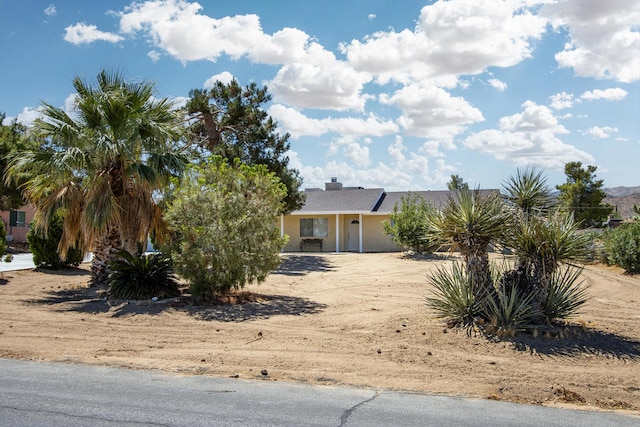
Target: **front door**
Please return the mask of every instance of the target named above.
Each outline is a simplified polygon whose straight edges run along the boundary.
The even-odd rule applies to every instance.
[[[347,250],[351,252],[359,252],[359,220],[353,220],[349,223],[348,232],[348,241]]]

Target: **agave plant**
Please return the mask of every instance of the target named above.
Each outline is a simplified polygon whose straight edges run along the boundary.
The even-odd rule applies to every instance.
[[[117,254],[117,258],[110,263],[111,272],[109,276],[109,297],[123,299],[149,299],[153,297],[166,298],[180,295],[179,284],[173,271],[171,261],[166,255],[159,253],[137,256],[121,249]]]

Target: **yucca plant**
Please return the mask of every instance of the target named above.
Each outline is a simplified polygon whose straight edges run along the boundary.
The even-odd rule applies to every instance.
[[[571,317],[577,314],[578,310],[587,302],[589,298],[587,290],[578,280],[582,272],[582,268],[569,265],[565,268],[559,269],[552,275],[549,285],[546,299],[544,305],[544,314],[548,321],[555,319],[563,319]]]
[[[484,327],[485,331],[498,336],[513,336],[518,331],[532,325],[540,313],[535,307],[534,294],[531,293],[527,294],[519,291],[516,286],[507,285],[500,288],[490,297],[487,300],[483,312],[483,317],[487,318],[488,324]]]
[[[442,210],[430,212],[425,218],[426,226],[425,239],[435,242],[450,243],[453,250],[459,250],[464,260],[468,275],[474,282],[474,288],[476,292],[485,293],[491,283],[488,249],[490,244],[499,240],[507,228],[511,216],[505,207],[498,192],[463,189],[458,190],[451,196]]]
[[[541,171],[526,168],[524,171],[518,170],[516,176],[510,178],[503,186],[503,194],[508,203],[527,217],[546,212],[553,204],[553,199],[551,190],[546,183],[546,179]]]
[[[117,257],[110,263],[109,286],[108,295],[113,298],[124,299],[149,299],[153,297],[166,298],[180,295],[179,284],[173,270],[171,261],[166,255],[159,253],[137,256],[124,250],[117,252]]]
[[[432,286],[432,295],[426,298],[426,305],[436,312],[436,317],[444,319],[449,327],[458,327],[466,329],[469,334],[475,323],[477,316],[481,314],[485,303],[486,296],[476,291],[474,282],[464,266],[458,262],[454,262],[449,270],[440,266],[430,278]]]

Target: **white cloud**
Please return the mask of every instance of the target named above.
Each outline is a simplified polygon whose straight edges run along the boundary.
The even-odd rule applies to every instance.
[[[541,15],[549,18],[555,28],[564,27],[568,29],[571,40],[555,57],[562,68],[573,68],[577,76],[612,79],[624,82],[632,82],[640,79],[640,33],[637,26],[640,21],[640,2],[633,0],[566,0],[547,4],[542,8]]]
[[[556,134],[570,133],[567,129],[558,123],[557,119],[548,107],[538,105],[531,101],[526,101],[522,106],[525,110],[521,113],[515,114],[511,116],[507,116],[500,119],[499,124],[500,130],[512,132],[546,132]]]
[[[229,84],[234,78],[233,74],[225,70],[224,72],[214,75],[209,78],[205,81],[203,86],[205,89],[209,89],[213,88],[216,82],[219,81],[225,84]]]
[[[79,23],[65,28],[65,33],[64,40],[73,44],[91,43],[97,41],[105,41],[115,43],[125,39],[121,36],[115,34],[98,30],[95,25],[86,25],[83,23]]]
[[[595,139],[605,139],[610,138],[612,133],[618,132],[618,128],[593,126],[582,133],[589,136]]]
[[[24,107],[21,113],[17,114],[16,121],[28,127],[31,127],[36,119],[41,119],[44,117],[41,110],[41,107],[33,108],[28,107]],[[14,118],[10,117],[5,117],[5,123],[9,123]]]
[[[385,121],[372,114],[365,118],[348,117],[340,118],[329,118],[319,119],[309,118],[297,110],[280,104],[274,104],[268,108],[268,114],[277,121],[279,125],[285,132],[289,132],[294,139],[304,136],[318,136],[328,133],[337,133],[342,135],[359,136],[381,136],[399,132],[399,126],[392,121]]]
[[[286,102],[299,108],[307,108],[364,111],[366,100],[373,98],[362,93],[363,86],[371,79],[370,75],[356,71],[343,61],[337,60],[333,53],[325,50],[319,45],[313,42],[309,47],[306,61],[287,64],[282,67],[268,85],[276,100]]]
[[[54,4],[50,4],[44,11],[45,15],[49,16],[53,16],[56,15],[57,11],[56,7]]]
[[[327,153],[328,156],[338,156],[341,158],[350,160],[352,164],[358,167],[365,167],[370,166],[369,147],[361,145],[351,136],[347,136],[336,139],[329,144],[329,149]]]
[[[508,85],[506,83],[494,78],[493,78],[488,81],[489,85],[493,87],[499,91],[503,91],[507,89]]]
[[[518,166],[531,166],[546,169],[562,169],[567,162],[571,161],[594,162],[593,156],[561,141],[556,135],[569,133],[564,126],[558,124],[557,120],[547,107],[538,105],[530,101],[523,103],[524,112],[504,117],[499,122],[499,129],[489,129],[470,135],[465,139],[464,144],[468,148],[492,155],[499,160],[503,160]]]
[[[530,13],[519,0],[508,0],[500,3],[500,8],[491,2],[474,2],[466,0],[444,1],[423,7],[415,30],[379,32],[362,41],[355,40],[342,47],[349,60],[356,69],[378,74],[382,83],[391,79],[398,81],[419,81],[447,77],[455,79],[457,75],[479,73],[491,66],[512,66],[531,56],[532,47],[529,41],[540,38],[545,30],[546,20]]]
[[[563,92],[550,96],[549,98],[551,102],[550,107],[557,110],[563,109],[570,108],[574,105],[575,100],[574,99],[574,95],[567,93],[563,91]]]
[[[155,50],[152,50],[148,52],[147,55],[153,62],[157,62],[161,57],[163,55],[159,52]]]
[[[373,20],[377,17],[376,14],[369,14],[368,17],[369,20]]]
[[[422,87],[415,85],[408,85],[397,91],[390,97],[384,94],[379,98],[381,103],[396,106],[402,110],[403,114],[398,120],[399,124],[406,130],[409,135],[448,141],[465,130],[466,125],[484,120],[482,113],[467,102],[464,98],[454,97],[443,89],[434,86],[428,87]]]
[[[592,91],[586,91],[581,95],[581,99],[590,101],[594,100],[603,99],[610,101],[620,101],[624,99],[628,93],[624,90],[620,88],[607,88],[609,89],[601,90],[597,89]]]

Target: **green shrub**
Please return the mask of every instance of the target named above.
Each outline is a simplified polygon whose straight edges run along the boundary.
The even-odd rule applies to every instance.
[[[37,229],[32,225],[27,235],[27,240],[33,256],[33,262],[38,267],[57,269],[79,265],[83,261],[84,255],[80,249],[74,247],[69,249],[64,259],[61,258],[58,250],[58,246],[63,232],[63,218],[59,215],[55,215],[49,224],[46,234]]]
[[[5,254],[7,248],[6,237],[6,231],[5,226],[3,221],[0,221],[0,257]]]
[[[171,261],[167,256],[160,253],[137,256],[123,250],[117,253],[117,258],[110,263],[111,272],[108,279],[110,297],[121,299],[149,299],[153,297],[166,298],[180,295],[179,285],[173,270]]]
[[[280,237],[280,231],[274,225],[282,208],[282,201],[286,194],[286,189],[275,175],[269,172],[264,165],[250,166],[242,164],[236,159],[232,164],[217,155],[194,166],[177,188],[165,213],[165,217],[173,236],[160,248],[174,260],[177,272],[190,283],[191,293],[195,301],[205,301],[243,288],[246,284],[263,282],[269,273],[278,267],[281,261],[280,251],[286,243],[287,237]]]
[[[547,320],[562,319],[574,316],[578,311],[588,300],[587,288],[581,286],[582,282],[577,282],[583,268],[568,266],[567,267],[556,271],[551,278],[549,284],[547,297],[544,306],[544,313]]]
[[[606,256],[606,261],[610,264],[624,268],[627,273],[640,273],[640,222],[634,221],[635,222],[622,224],[616,228],[608,231],[604,233],[603,238]]]

